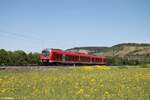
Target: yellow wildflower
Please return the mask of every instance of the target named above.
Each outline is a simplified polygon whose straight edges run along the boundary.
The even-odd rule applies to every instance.
[[[0,93],[1,92],[2,93],[4,93],[8,90],[6,89],[1,89]]]
[[[89,66],[84,66],[86,67],[81,67],[82,70],[87,71],[93,71],[95,69],[93,67]]]
[[[103,83],[102,85],[101,83],[100,87],[104,87]]]
[[[2,82],[2,79],[0,77],[0,82]]]
[[[84,89],[81,89],[75,94],[80,95],[84,93]]]
[[[110,67],[106,66],[98,66],[98,64],[95,68],[98,70],[107,70],[112,69]]]
[[[94,83],[97,81],[95,79],[91,79],[91,83],[95,84]]]
[[[105,95],[109,95],[109,92],[107,91],[105,91]]]

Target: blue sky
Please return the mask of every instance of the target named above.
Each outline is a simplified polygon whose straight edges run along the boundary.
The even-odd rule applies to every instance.
[[[111,46],[120,43],[136,42],[141,43],[150,43],[150,0],[0,0],[0,48],[3,48],[7,50],[24,50],[28,52],[32,51],[33,52],[39,52],[45,48],[56,48],[65,49],[74,47],[85,46]]]

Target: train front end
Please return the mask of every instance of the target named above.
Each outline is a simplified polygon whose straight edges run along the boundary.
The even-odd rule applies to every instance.
[[[40,61],[44,64],[46,65],[49,64],[50,60],[51,49],[46,49],[42,50],[42,51],[40,55]]]

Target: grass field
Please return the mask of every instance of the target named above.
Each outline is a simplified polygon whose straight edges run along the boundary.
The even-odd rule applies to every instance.
[[[85,66],[87,67],[69,68],[55,68],[43,69],[21,70],[6,70],[0,71],[0,100],[14,100],[68,100],[150,100],[150,68],[127,68],[125,69],[113,68],[105,66],[99,66],[93,67]]]

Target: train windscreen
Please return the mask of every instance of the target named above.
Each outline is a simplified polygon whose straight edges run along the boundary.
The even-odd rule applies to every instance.
[[[45,57],[49,56],[49,50],[43,50],[42,53]]]

